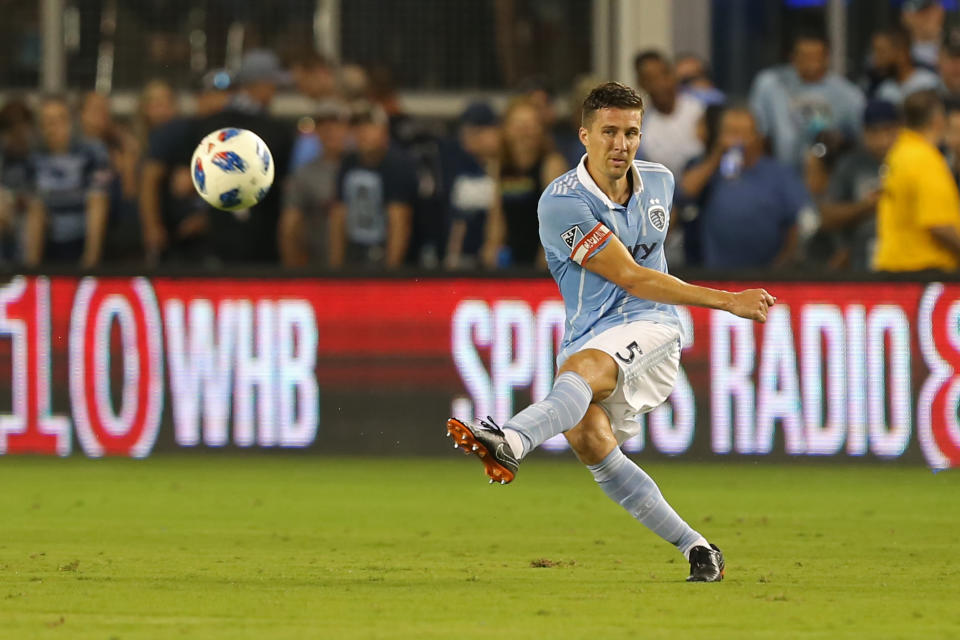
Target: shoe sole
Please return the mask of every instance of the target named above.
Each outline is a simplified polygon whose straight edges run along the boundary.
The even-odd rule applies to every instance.
[[[484,465],[486,475],[494,482],[502,484],[508,484],[513,481],[515,474],[505,467],[497,462],[486,447],[476,439],[468,427],[458,420],[450,418],[447,422],[447,433],[453,438],[456,445],[466,453],[476,455]]]
[[[713,582],[720,582],[724,580],[725,574],[725,563],[720,569],[719,576],[716,580],[687,580],[687,582],[700,582],[704,583]]]

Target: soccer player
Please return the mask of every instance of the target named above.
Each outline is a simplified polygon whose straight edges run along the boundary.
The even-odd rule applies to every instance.
[[[577,168],[555,179],[542,194],[538,208],[540,236],[552,275],[557,282],[566,307],[566,325],[554,386],[545,399],[530,406],[499,427],[492,420],[467,423],[451,418],[446,427],[456,446],[480,457],[491,482],[510,483],[517,473],[519,461],[547,439],[561,433],[607,495],[647,527],[678,548],[690,561],[689,581],[711,582],[723,580],[724,558],[720,550],[682,520],[664,498],[653,480],[621,452],[619,445],[639,432],[636,416],[651,411],[668,397],[677,376],[682,333],[675,305],[694,305],[724,310],[763,323],[774,297],[761,288],[734,293],[692,285],[668,275],[663,249],[674,189],[674,176],[660,164],[634,160],[641,137],[642,99],[634,90],[617,82],[596,86],[584,102],[579,137],[587,152]]]

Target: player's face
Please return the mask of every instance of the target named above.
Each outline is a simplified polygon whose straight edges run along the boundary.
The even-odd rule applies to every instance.
[[[596,112],[588,128],[580,128],[580,139],[587,151],[589,166],[595,171],[599,171],[610,179],[619,180],[625,176],[636,154],[641,136],[641,110],[634,109],[604,108]]]

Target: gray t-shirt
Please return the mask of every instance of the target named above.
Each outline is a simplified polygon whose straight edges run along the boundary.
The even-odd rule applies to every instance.
[[[829,201],[846,203],[859,202],[881,187],[881,162],[863,149],[858,149],[847,154],[839,160],[832,176],[828,190]],[[861,221],[852,227],[838,232],[836,237],[841,245],[849,247],[851,251],[851,269],[858,271],[869,271],[876,235],[876,222],[874,216]]]
[[[339,163],[320,157],[302,166],[291,176],[284,194],[284,208],[296,208],[301,211],[304,219],[305,236],[304,240],[311,264],[326,264],[328,241],[328,215],[331,204],[336,200]]]

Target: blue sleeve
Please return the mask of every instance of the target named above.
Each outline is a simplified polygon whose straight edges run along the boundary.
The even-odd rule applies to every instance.
[[[569,259],[581,265],[607,245],[613,234],[596,216],[585,201],[575,196],[558,196],[549,194],[549,188],[540,199],[538,207],[539,228],[541,242],[546,252],[561,261]]]

